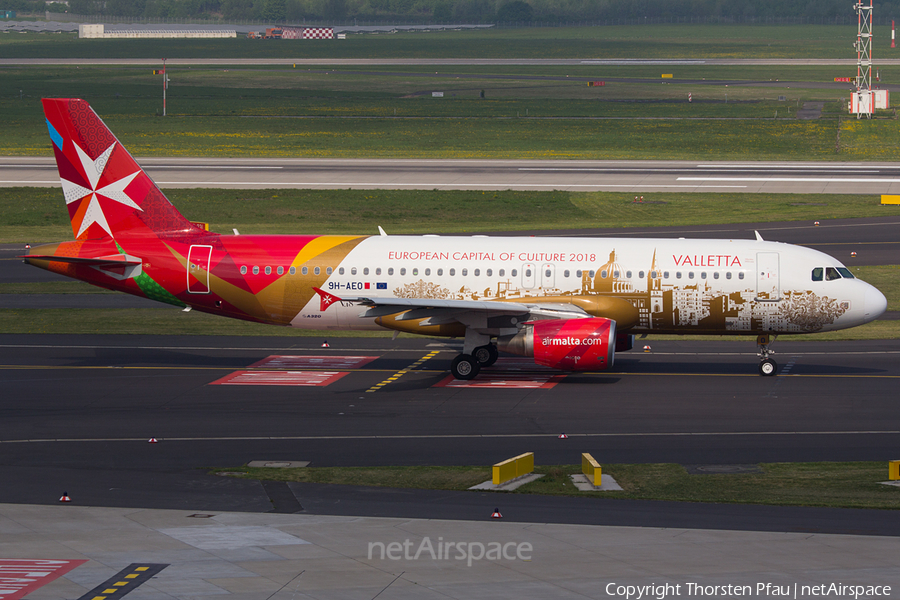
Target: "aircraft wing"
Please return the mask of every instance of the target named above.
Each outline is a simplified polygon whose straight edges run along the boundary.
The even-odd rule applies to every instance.
[[[400,314],[394,318],[398,321],[418,320],[421,326],[427,326],[459,323],[480,332],[485,332],[499,329],[514,328],[516,324],[536,319],[571,319],[592,317],[577,305],[562,303],[542,303],[537,299],[533,302],[516,302],[407,298],[369,296],[347,297],[338,298],[316,288],[325,306],[336,301],[354,303],[366,308],[358,315],[362,318],[374,318]]]

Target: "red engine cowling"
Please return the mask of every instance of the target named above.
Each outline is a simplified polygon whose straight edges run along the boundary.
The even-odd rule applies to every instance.
[[[613,366],[616,341],[616,321],[604,318],[583,318],[564,320],[543,320],[526,323],[520,332],[510,338],[502,338],[498,340],[498,348],[503,351],[525,356],[532,356],[537,364],[570,371],[603,370]]]

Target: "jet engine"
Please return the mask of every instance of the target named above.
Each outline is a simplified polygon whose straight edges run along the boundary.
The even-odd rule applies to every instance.
[[[498,350],[522,356],[533,357],[537,364],[570,371],[604,370],[613,366],[616,343],[616,321],[604,318],[576,318],[565,320],[538,320],[524,323],[522,328],[516,335],[498,338]]]

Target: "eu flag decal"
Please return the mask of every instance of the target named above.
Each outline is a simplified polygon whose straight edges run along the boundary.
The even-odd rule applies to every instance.
[[[376,283],[376,289],[381,290],[386,290],[387,288],[387,283],[385,282],[380,282]]]

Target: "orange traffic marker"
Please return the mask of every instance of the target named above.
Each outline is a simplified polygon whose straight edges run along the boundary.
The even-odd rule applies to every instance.
[[[851,257],[856,257],[857,255],[858,254],[854,251],[851,252]]]
[[[568,439],[568,438],[567,434],[563,433],[561,433],[558,437],[558,439]]]
[[[814,224],[814,226],[819,226],[819,222],[817,221],[815,221]]]
[[[68,492],[64,492],[62,496],[60,497],[59,502],[63,503],[67,503],[71,502],[71,500],[67,493]]]
[[[651,351],[651,347],[649,345],[645,345],[643,348],[644,353],[645,352],[649,352]]]
[[[148,443],[154,444],[159,442],[158,441],[155,437],[151,437],[148,441]]]
[[[330,346],[326,339],[321,345],[322,348],[329,348]]]
[[[492,519],[500,519],[503,517],[502,516],[499,511],[499,508],[495,508],[495,509],[491,516]]]

